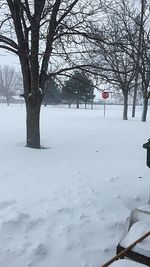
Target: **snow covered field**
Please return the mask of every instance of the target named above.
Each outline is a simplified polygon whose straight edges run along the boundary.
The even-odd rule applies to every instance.
[[[125,222],[132,208],[146,204],[148,197],[148,187],[150,180],[150,170],[145,166],[146,151],[141,147],[150,136],[150,115],[147,123],[140,122],[140,117],[134,120],[122,121],[122,107],[107,107],[105,120],[103,116],[103,110],[80,110],[46,107],[42,108],[41,132],[42,146],[48,149],[36,150],[24,147],[25,135],[25,109],[19,105],[7,107],[1,104],[0,109],[0,229],[0,267],[98,267],[114,255],[117,243],[123,235],[125,227]],[[141,112],[139,106],[139,117]]]

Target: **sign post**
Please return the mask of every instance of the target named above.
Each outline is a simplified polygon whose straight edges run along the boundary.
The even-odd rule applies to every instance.
[[[104,117],[105,119],[106,107],[106,100],[109,96],[109,93],[105,91],[102,92],[102,97],[104,100]]]

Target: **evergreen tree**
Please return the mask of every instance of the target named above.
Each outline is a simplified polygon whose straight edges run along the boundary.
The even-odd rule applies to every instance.
[[[93,90],[94,90],[94,86],[92,81],[91,80],[84,71],[75,71],[69,79],[70,80],[65,81],[64,85],[62,89],[62,95],[63,99],[67,101],[70,107],[72,102],[73,104],[75,101],[77,109],[79,108],[79,104],[83,102],[85,103],[85,107],[86,107],[86,103],[92,101],[94,97]]]
[[[45,86],[45,92],[44,94],[43,103],[45,106],[49,104],[57,104],[61,102],[61,93],[59,89],[58,85],[55,81],[54,78],[49,78],[46,83]]]

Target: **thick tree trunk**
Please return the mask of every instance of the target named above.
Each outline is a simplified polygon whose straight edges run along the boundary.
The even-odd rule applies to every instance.
[[[143,98],[143,109],[142,114],[141,121],[146,122],[147,113],[148,107],[148,97],[147,96]]]
[[[93,105],[94,97],[94,89],[92,89],[92,94],[91,105],[91,109],[93,109]]]
[[[91,109],[93,109],[93,100],[92,98],[91,105]]]
[[[123,114],[123,120],[128,120],[128,92],[126,92],[122,95],[124,96],[124,101]]]
[[[133,99],[132,113],[132,117],[134,118],[135,116],[136,106],[137,92],[137,85],[138,81],[139,80],[135,81],[135,85]],[[138,79],[138,78],[139,77],[135,78]]]
[[[40,141],[40,113],[41,103],[38,102],[40,101],[35,101],[34,105],[33,102],[29,100],[27,100],[26,103],[26,124],[27,138],[26,143],[27,147],[39,149],[41,148]]]
[[[7,99],[6,101],[7,107],[8,105],[9,107],[10,103]]]
[[[8,107],[10,103],[10,100],[7,96],[6,99],[6,103]]]
[[[79,109],[80,96],[80,90],[78,88],[77,93],[77,101],[76,108]]]

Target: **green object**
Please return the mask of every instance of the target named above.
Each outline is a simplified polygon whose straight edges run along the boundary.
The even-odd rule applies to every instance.
[[[143,148],[147,149],[147,163],[146,163],[149,168],[150,168],[150,140],[149,138],[147,143],[143,144]]]

